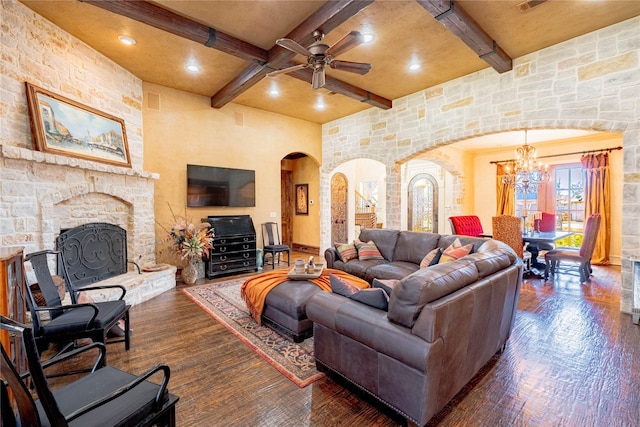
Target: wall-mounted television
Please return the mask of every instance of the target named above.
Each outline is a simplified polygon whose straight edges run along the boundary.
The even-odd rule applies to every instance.
[[[255,207],[255,171],[251,170],[195,165],[187,165],[187,207]]]

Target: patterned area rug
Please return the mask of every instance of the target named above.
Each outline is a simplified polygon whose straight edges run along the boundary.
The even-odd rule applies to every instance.
[[[313,354],[313,337],[307,339],[301,343],[296,343],[265,326],[258,326],[249,313],[240,295],[240,289],[245,279],[241,278],[215,283],[195,286],[182,289],[184,293],[243,342],[262,357],[284,375],[300,387],[304,387],[326,375],[316,370]]]

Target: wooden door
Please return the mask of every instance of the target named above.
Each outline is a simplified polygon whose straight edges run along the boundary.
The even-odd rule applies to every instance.
[[[286,170],[281,170],[281,209],[282,243],[292,247],[293,243],[293,223],[292,219],[294,208],[293,174],[292,171]]]
[[[347,209],[347,196],[348,184],[346,176],[341,173],[337,173],[332,177],[331,182],[331,243],[333,244],[337,242],[347,242],[348,236]]]

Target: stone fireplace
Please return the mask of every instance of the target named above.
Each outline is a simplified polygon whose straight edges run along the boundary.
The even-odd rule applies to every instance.
[[[8,214],[10,222],[5,221],[3,226],[8,233],[4,233],[3,246],[25,246],[25,253],[56,248],[56,239],[62,230],[89,223],[104,222],[117,225],[126,230],[128,258],[141,266],[156,264],[155,247],[154,182],[159,175],[68,157],[43,153],[19,147],[0,146],[0,159],[3,165],[2,175],[3,208]],[[146,300],[160,291],[154,285],[144,284],[150,294],[132,294],[129,303],[137,303]],[[139,277],[134,265],[130,263],[129,273],[120,279],[128,282],[132,280],[140,286],[145,278]],[[175,286],[175,267],[164,272],[167,283],[162,285],[162,289]]]

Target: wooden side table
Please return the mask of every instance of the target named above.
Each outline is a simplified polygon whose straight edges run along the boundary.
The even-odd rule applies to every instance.
[[[21,323],[27,323],[27,308],[23,256],[24,247],[0,247],[0,314],[10,318]],[[26,371],[26,359],[23,354],[20,338],[19,336],[11,337],[7,331],[1,331],[0,336],[0,341],[20,372]]]

